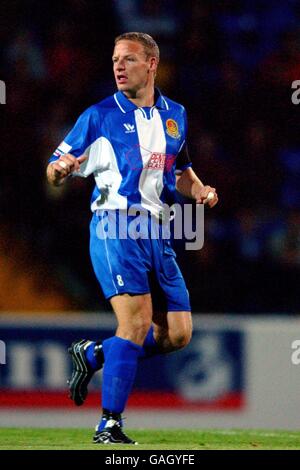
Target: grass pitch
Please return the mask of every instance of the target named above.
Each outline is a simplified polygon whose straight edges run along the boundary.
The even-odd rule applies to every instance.
[[[128,435],[139,442],[138,446],[123,445],[113,446],[92,444],[93,431],[85,429],[60,429],[0,428],[0,450],[112,450],[116,449],[121,450],[209,450],[269,450],[273,449],[286,450],[300,449],[300,431],[248,430],[133,430],[128,430]]]

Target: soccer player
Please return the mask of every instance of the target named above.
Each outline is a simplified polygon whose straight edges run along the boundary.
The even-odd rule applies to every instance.
[[[95,273],[106,298],[110,301],[118,322],[117,330],[114,336],[99,344],[85,339],[72,344],[69,350],[73,361],[73,371],[69,382],[70,396],[78,406],[83,403],[88,393],[87,386],[95,371],[103,368],[102,400],[103,414],[93,439],[95,443],[136,443],[123,432],[122,415],[135,378],[138,359],[177,350],[189,344],[192,331],[191,309],[187,289],[169,240],[161,235],[161,222],[167,204],[173,204],[176,189],[184,195],[212,207],[219,201],[215,188],[203,184],[192,170],[186,142],[187,128],[186,112],[183,106],[162,95],[154,85],[159,59],[159,49],[152,37],[145,33],[124,33],[116,38],[112,59],[114,75],[118,92],[84,111],[73,128],[51,157],[47,170],[48,181],[56,186],[65,182],[70,175],[88,176],[93,173],[96,185],[92,196],[91,207],[93,215],[90,227],[90,254]],[[108,219],[125,212],[128,221],[134,218],[127,211],[134,206],[139,207],[146,216],[157,221],[158,237],[153,237],[149,226],[148,237],[136,238],[127,236],[103,237],[98,235]],[[160,314],[153,312],[148,277],[149,272],[154,273],[164,293],[167,304],[167,312]]]

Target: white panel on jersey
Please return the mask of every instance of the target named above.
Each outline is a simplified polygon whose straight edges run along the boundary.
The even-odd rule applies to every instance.
[[[75,175],[86,177],[93,173],[94,175],[96,184],[100,191],[101,195],[92,203],[91,210],[94,211],[101,208],[106,209],[127,209],[127,198],[118,194],[118,190],[122,181],[122,177],[118,168],[116,157],[112,146],[108,139],[104,137],[100,137],[90,146],[89,146],[84,153],[88,156],[88,160],[81,164],[80,171]]]
[[[64,153],[68,153],[72,148],[72,146],[71,146],[64,141],[59,145],[58,150]]]
[[[108,140],[103,137],[100,137],[91,144],[83,153],[88,156],[88,159],[80,165],[80,172],[76,172],[75,175],[78,176],[86,177],[93,173],[100,168],[101,162],[103,161],[102,148],[104,145],[104,140]]]
[[[153,116],[151,120],[144,117],[144,113],[138,108],[135,112],[135,118],[141,153],[143,164],[143,168],[139,182],[139,189],[141,196],[141,205],[151,212],[158,216],[162,209],[162,202],[160,198],[163,188],[163,183],[164,165],[166,150],[166,139],[162,121],[159,113],[156,108],[153,111]]]
[[[122,177],[118,167],[116,156],[113,148],[109,140],[103,137],[97,140],[101,140],[100,149],[94,146],[97,141],[91,145],[90,155],[97,163],[96,167],[94,171],[95,182],[101,193],[101,194],[93,203],[91,207],[92,211],[102,208],[105,209],[127,209],[127,197],[117,194],[122,181]]]

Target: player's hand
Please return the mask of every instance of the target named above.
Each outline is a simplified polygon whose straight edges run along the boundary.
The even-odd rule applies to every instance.
[[[69,175],[76,171],[80,171],[80,164],[84,162],[88,157],[87,155],[82,155],[77,158],[70,154],[66,154],[61,156],[58,160],[48,165],[47,172],[48,179],[50,183],[56,186],[62,184]]]
[[[215,206],[217,204],[218,200],[218,196],[215,188],[208,186],[202,186],[197,190],[194,196],[197,204],[206,204],[211,208]]]

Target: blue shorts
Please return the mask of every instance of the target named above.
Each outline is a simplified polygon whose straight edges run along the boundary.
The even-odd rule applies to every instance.
[[[150,237],[133,239],[129,237],[107,237],[99,236],[99,232],[104,233],[107,217],[117,211],[110,211],[107,216],[107,211],[98,211],[98,214],[94,213],[90,226],[90,253],[93,266],[96,276],[107,299],[119,294],[141,294],[150,293],[148,274],[153,272],[165,296],[168,311],[191,311],[189,295],[181,272],[175,259],[176,255],[172,248],[170,240],[159,236],[155,238]],[[129,222],[131,218],[126,215]]]

